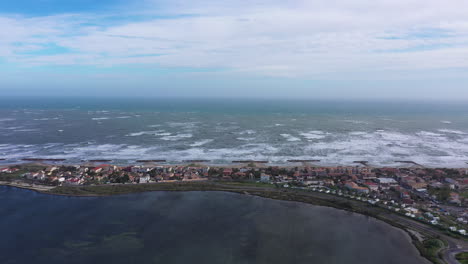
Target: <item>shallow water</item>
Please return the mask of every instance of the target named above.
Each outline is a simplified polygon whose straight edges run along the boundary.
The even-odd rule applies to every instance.
[[[87,198],[50,196],[30,191],[0,186],[0,235],[0,263],[205,263],[287,263],[406,264],[428,263],[419,254],[403,231],[371,218],[335,209],[222,192],[156,192],[97,198]]]

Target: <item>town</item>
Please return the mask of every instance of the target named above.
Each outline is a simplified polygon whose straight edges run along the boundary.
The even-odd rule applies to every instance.
[[[397,168],[376,168],[363,165],[351,166],[322,167],[303,164],[299,166],[265,166],[265,164],[251,163],[244,166],[210,166],[201,164],[179,165],[159,165],[153,164],[129,166],[120,166],[105,164],[97,165],[93,164],[75,165],[29,164],[0,167],[0,184],[5,182],[43,186],[75,186],[121,184],[151,184],[167,182],[210,181],[247,183],[267,188],[286,188],[335,195],[382,207],[395,213],[418,220],[455,234],[466,236],[468,228],[468,211],[466,207],[468,200],[468,169],[430,168],[415,167]]]

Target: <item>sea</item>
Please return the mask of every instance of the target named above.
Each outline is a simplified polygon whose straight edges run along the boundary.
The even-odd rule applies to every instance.
[[[83,160],[108,159],[117,164],[131,164],[140,159],[165,160],[170,164],[181,163],[186,160],[209,160],[208,164],[230,164],[234,160],[262,160],[277,165],[287,164],[290,159],[319,160],[316,165],[354,165],[354,161],[367,161],[374,166],[401,166],[397,161],[410,160],[427,167],[468,167],[468,103],[450,102],[326,100],[233,99],[167,98],[110,98],[48,98],[44,97],[26,98],[0,98],[0,158],[4,164],[18,163],[23,158],[39,158],[66,159],[65,163],[78,163]]]
[[[126,263],[197,263],[274,264],[279,263],[376,264],[428,264],[429,262],[421,257],[405,232],[373,218],[331,208],[314,206],[306,204],[274,200],[240,194],[217,192],[154,192],[107,197],[69,197],[40,194],[32,191],[0,186],[0,235],[0,263],[9,264],[33,263],[37,264]]]

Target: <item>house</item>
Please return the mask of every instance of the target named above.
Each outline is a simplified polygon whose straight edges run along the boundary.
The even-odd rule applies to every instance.
[[[367,181],[368,182],[364,182],[364,186],[365,185],[372,191],[377,191],[379,187],[377,183],[376,185],[376,183]]]
[[[457,204],[461,204],[461,202],[459,194],[454,192],[451,192],[450,194],[449,201],[450,203]]]
[[[141,166],[134,166],[130,168],[131,172],[136,173],[146,173],[151,170],[147,167]]]
[[[225,168],[223,171],[223,176],[230,176],[232,173],[233,172],[231,168]]]
[[[0,173],[12,173],[17,171],[20,169],[14,168],[2,168],[1,170],[0,168]]]
[[[27,179],[32,180],[44,180],[46,177],[45,173],[42,171],[38,172],[35,172],[27,173],[24,175]]]
[[[459,179],[457,182],[459,183],[457,184],[459,189],[468,189],[468,178],[462,178],[464,179]]]
[[[53,167],[49,167],[45,169],[45,171],[47,174],[48,175],[52,175],[53,172],[58,170],[58,167],[54,166]]]
[[[392,187],[398,186],[398,182],[395,179],[391,178],[378,178],[375,180],[379,183],[379,187],[382,189],[388,189]]]
[[[403,199],[409,199],[411,197],[409,193],[406,191],[401,191],[400,193],[400,197]]]
[[[265,182],[269,182],[271,177],[272,176],[262,173],[260,177],[260,181]]]
[[[66,179],[64,182],[65,185],[80,185],[82,181],[80,178],[68,178],[70,179]]]
[[[143,175],[145,176],[140,176],[139,181],[139,183],[148,183],[150,180],[150,176],[148,175]]]
[[[109,165],[107,165],[103,164],[91,169],[91,172],[93,172],[97,174],[98,173],[104,172],[102,171],[109,168]]]
[[[369,193],[369,189],[365,187],[358,186],[355,182],[350,181],[346,183],[345,182],[345,187],[351,190],[355,191],[359,193]]]

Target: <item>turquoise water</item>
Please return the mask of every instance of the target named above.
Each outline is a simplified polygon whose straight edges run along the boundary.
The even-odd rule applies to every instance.
[[[178,99],[54,98],[1,98],[0,103],[0,158],[7,158],[6,164],[25,157],[44,158],[67,158],[69,163],[79,162],[83,159],[111,159],[118,163],[131,163],[138,159],[164,159],[171,163],[179,163],[184,160],[195,159],[209,159],[215,164],[223,164],[240,159],[267,160],[275,164],[284,164],[289,159],[319,159],[323,165],[349,165],[356,160],[368,160],[372,165],[396,166],[395,160],[411,160],[432,167],[465,167],[468,160],[468,104],[400,101],[343,101],[223,99]]]
[[[157,192],[98,198],[86,198],[50,196],[13,188],[0,186],[0,235],[0,263],[11,264],[34,263],[38,264],[71,263],[229,263],[243,263],[272,264],[279,263],[376,264],[415,264],[428,262],[421,258],[405,233],[382,222],[364,216],[334,209],[223,192]]]

